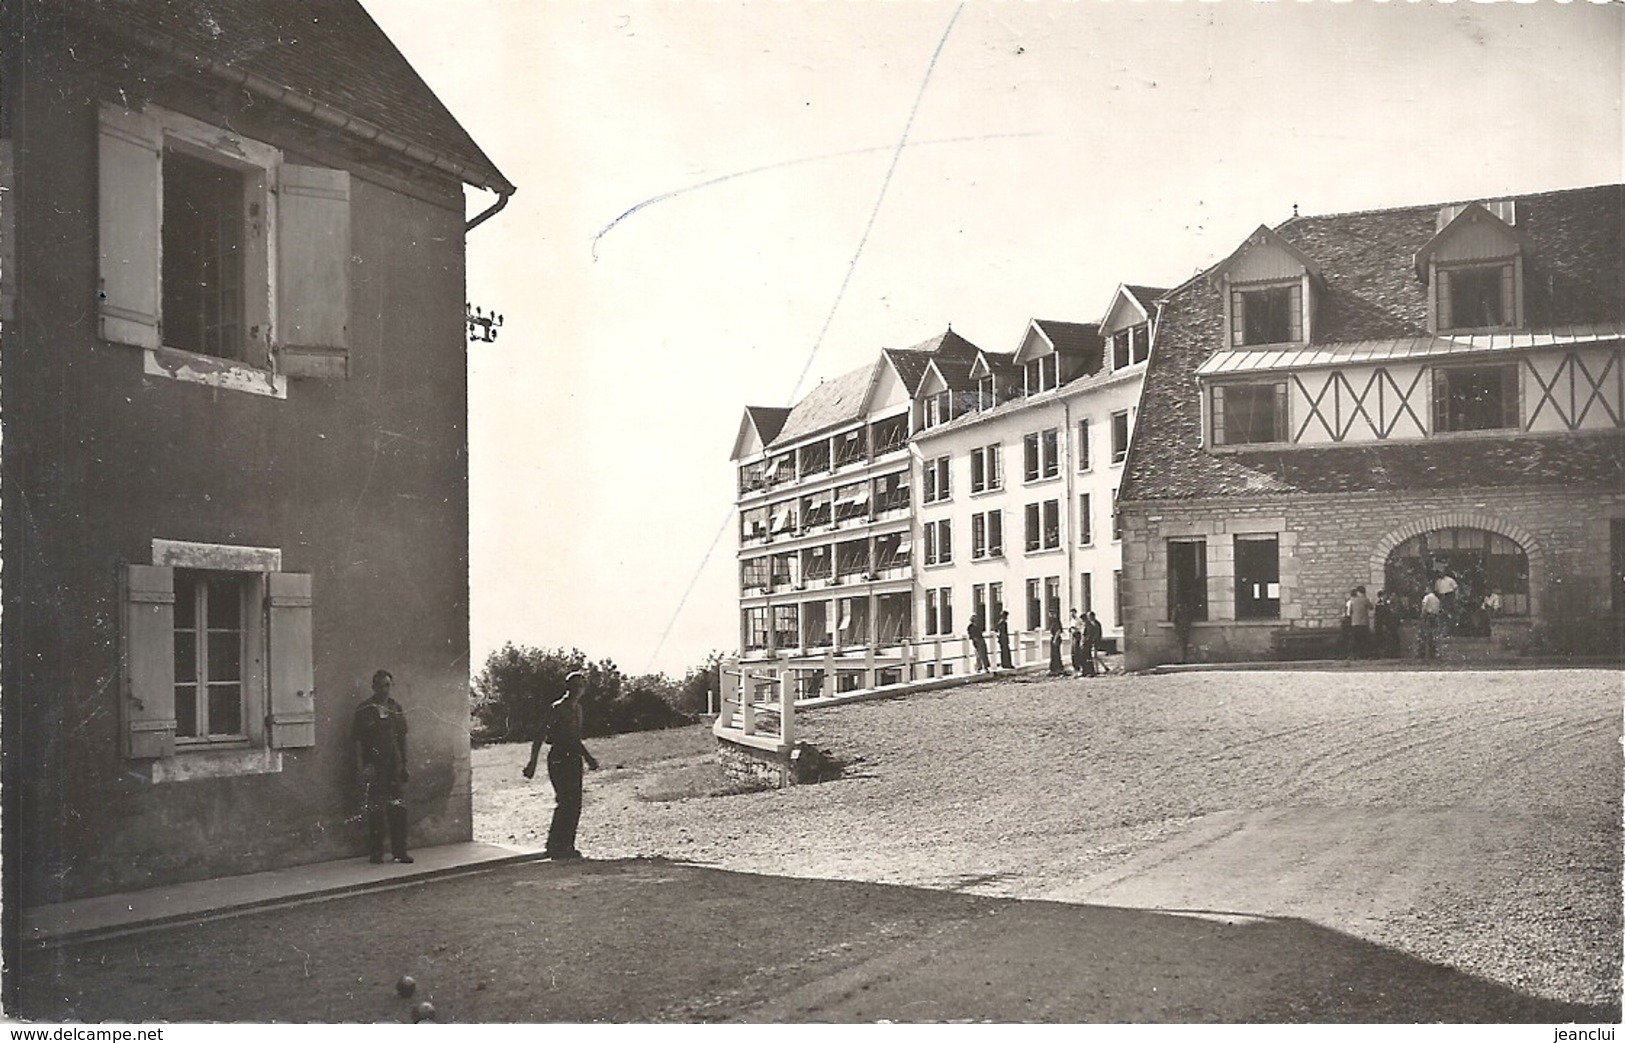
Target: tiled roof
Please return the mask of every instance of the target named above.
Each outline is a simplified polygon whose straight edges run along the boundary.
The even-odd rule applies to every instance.
[[[66,0],[70,17],[91,28],[99,39],[166,48],[177,54],[214,61],[379,128],[462,168],[464,181],[494,190],[512,192],[511,185],[356,0]]]
[[[1169,293],[1169,289],[1156,287],[1128,284],[1124,284],[1124,288],[1144,307],[1150,316],[1155,317],[1155,301]]]
[[[747,406],[746,410],[764,446],[771,443],[779,434],[790,412],[788,407],[773,407]]]
[[[1103,342],[1097,323],[1081,323],[1052,320],[1033,319],[1031,324],[1042,330],[1058,352],[1080,354],[1091,352],[1098,356]]]
[[[911,397],[917,393],[931,361],[931,356],[927,353],[904,349],[883,349],[882,353],[890,362]]]
[[[978,384],[971,376],[971,369],[975,362],[975,357],[953,356],[943,356],[933,359],[948,388],[955,391],[974,390]]]
[[[877,361],[821,383],[790,408],[781,428],[771,444],[776,446],[791,442],[808,435],[863,417],[868,393],[876,373]]]
[[[898,376],[911,397],[917,393],[930,361],[934,358],[965,358],[973,361],[980,349],[950,329],[942,334],[907,348],[899,349],[883,349],[883,353],[891,362]]]
[[[1465,438],[1264,452],[1209,453],[1201,449],[1201,412],[1197,370],[1224,345],[1223,302],[1211,280],[1200,275],[1167,295],[1146,377],[1120,494],[1124,501],[1301,492],[1322,492],[1480,485],[1620,481],[1620,438]],[[1396,209],[1290,219],[1275,231],[1319,265],[1323,282],[1317,290],[1316,346],[1427,337],[1427,298],[1412,263],[1415,252],[1434,237],[1440,203]],[[1532,330],[1610,324],[1625,320],[1625,186],[1611,185],[1517,197],[1518,230],[1525,243],[1525,311]]]

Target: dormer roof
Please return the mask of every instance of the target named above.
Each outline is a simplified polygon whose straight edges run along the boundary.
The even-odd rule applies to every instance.
[[[1260,225],[1226,258],[1213,267],[1209,273],[1209,278],[1216,287],[1242,267],[1248,259],[1258,251],[1278,251],[1284,254],[1304,270],[1318,279],[1321,275],[1320,267],[1313,259],[1266,225]]]
[[[1098,356],[1102,343],[1098,324],[1036,319],[1031,320],[1012,359],[1013,363],[1019,365],[1051,353],[1086,357],[1091,351]]]
[[[1098,327],[1103,335],[1142,322],[1148,323],[1154,318],[1155,300],[1169,293],[1168,289],[1130,284],[1120,284],[1111,299]],[[1139,318],[1133,322],[1121,322],[1113,321],[1126,310]]]
[[[1413,265],[1422,281],[1427,281],[1430,261],[1459,241],[1469,237],[1476,239],[1472,246],[1481,256],[1496,255],[1505,256],[1521,251],[1524,237],[1495,211],[1480,202],[1472,202],[1464,206],[1448,208],[1457,211],[1415,255]]]
[[[738,460],[751,455],[770,444],[780,431],[790,411],[787,407],[772,407],[747,406],[743,415],[730,460]]]

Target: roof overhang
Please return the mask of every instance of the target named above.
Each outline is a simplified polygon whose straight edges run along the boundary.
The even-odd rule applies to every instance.
[[[1285,252],[1293,258],[1312,276],[1318,280],[1322,277],[1319,267],[1311,258],[1266,225],[1260,225],[1226,258],[1210,270],[1209,278],[1214,286],[1219,286],[1227,277],[1229,272],[1248,251],[1264,247],[1276,248]]]
[[[1625,322],[1533,332],[1500,333],[1404,338],[1313,345],[1279,350],[1221,351],[1209,357],[1197,370],[1197,377],[1207,378],[1246,374],[1357,366],[1406,361],[1431,362],[1454,357],[1493,355],[1563,347],[1614,346],[1625,344]]]

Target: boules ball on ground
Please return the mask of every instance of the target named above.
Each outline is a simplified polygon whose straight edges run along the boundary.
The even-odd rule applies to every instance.
[[[398,995],[404,998],[409,997],[414,993],[416,985],[415,979],[408,975],[400,978],[396,984],[395,988]]]
[[[431,1002],[423,1001],[415,1005],[413,1009],[412,1016],[413,1022],[417,1023],[425,1021],[433,1021],[435,1017],[435,1009]]]

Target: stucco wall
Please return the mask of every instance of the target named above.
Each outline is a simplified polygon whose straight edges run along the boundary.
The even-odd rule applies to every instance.
[[[1281,627],[1337,627],[1349,588],[1363,583],[1373,595],[1385,582],[1383,565],[1391,548],[1417,532],[1446,527],[1482,528],[1514,538],[1528,554],[1533,619],[1558,610],[1602,616],[1609,612],[1610,520],[1625,517],[1625,494],[1549,489],[1499,490],[1452,493],[1293,497],[1289,504],[1269,500],[1147,503],[1125,511],[1124,592],[1127,618],[1126,665],[1130,670],[1180,659],[1180,651],[1167,604],[1167,539],[1199,535],[1207,538],[1209,621],[1192,626],[1191,659],[1232,660],[1270,657],[1272,633]],[[1233,535],[1246,532],[1280,532],[1281,620],[1235,621]]]
[[[19,319],[4,330],[5,446],[5,684],[9,842],[24,904],[359,854],[364,851],[349,739],[350,718],[376,667],[391,668],[411,728],[409,801],[413,845],[465,840],[471,835],[468,730],[466,395],[461,190],[450,182],[422,178],[408,194],[349,154],[324,151],[321,137],[280,127],[269,105],[211,115],[285,150],[289,159],[351,169],[350,379],[293,381],[285,401],[143,375],[141,350],[97,340],[97,136],[93,94],[109,89],[61,72],[43,57],[12,103],[19,165]],[[156,784],[121,756],[119,565],[150,562],[153,538],[281,548],[283,570],[313,574],[316,746],[282,752],[280,772]],[[181,104],[184,84],[174,80],[165,104]]]

